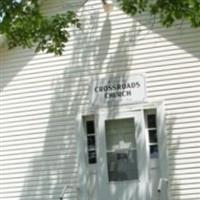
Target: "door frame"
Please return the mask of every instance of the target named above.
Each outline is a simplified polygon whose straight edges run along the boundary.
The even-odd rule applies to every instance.
[[[105,111],[101,111],[97,114],[96,119],[97,123],[96,127],[97,131],[97,154],[98,158],[97,169],[97,175],[102,178],[97,179],[97,200],[111,198],[111,188],[118,188],[119,190],[123,188],[128,188],[125,186],[133,186],[138,187],[137,192],[138,190],[138,195],[139,199],[144,200],[150,200],[149,187],[148,181],[149,179],[149,156],[147,138],[145,134],[144,114],[143,110],[135,110],[131,111],[127,110],[122,112],[120,109],[116,109],[111,112],[109,110]],[[105,121],[108,120],[127,119],[131,119],[133,117],[136,123],[135,126],[135,133],[134,135],[136,142],[137,161],[138,179],[133,180],[119,181],[120,182],[113,181],[109,181],[108,168],[107,161],[108,163],[106,144],[106,136]],[[122,193],[119,194],[112,197],[113,199]]]
[[[160,174],[160,178],[164,180],[168,180],[169,174],[168,161],[167,140],[165,126],[166,128],[165,121],[165,106],[163,101],[159,102],[148,102],[140,104],[131,104],[115,106],[109,108],[105,106],[106,107],[97,108],[89,107],[91,106],[81,108],[78,112],[76,118],[75,127],[77,146],[78,174],[79,172],[80,195],[80,200],[89,200],[87,192],[87,179],[88,175],[87,150],[87,143],[85,135],[84,126],[84,116],[94,116],[100,112],[104,112],[108,111],[115,112],[117,107],[117,112],[126,112],[130,110],[134,111],[141,110],[143,111],[147,109],[156,109],[157,132],[158,142],[158,147],[160,155],[159,158]],[[169,200],[170,198],[169,187],[167,187],[167,194]]]

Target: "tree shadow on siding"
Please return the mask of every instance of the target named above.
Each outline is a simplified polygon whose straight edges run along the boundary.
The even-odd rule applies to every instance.
[[[181,62],[182,59],[185,59],[184,63],[189,65],[192,62],[199,62],[200,58],[199,47],[200,49],[200,41],[199,32],[200,28],[194,28],[190,27],[190,24],[185,21],[179,21],[172,26],[167,28],[162,26],[158,23],[159,19],[156,17],[155,17],[148,14],[144,15],[140,15],[135,17],[135,21],[136,20],[150,32],[140,38],[140,41],[145,40],[147,35],[152,33],[158,36],[154,35],[153,41],[147,41],[147,44],[152,46],[152,48],[158,48],[158,50],[154,52],[155,57],[163,56],[166,61],[167,66],[162,63],[163,67],[171,66],[170,61],[176,60]],[[187,68],[187,66],[181,66],[180,69]],[[141,28],[141,33],[143,29],[145,28]],[[140,26],[138,30],[140,32]],[[173,47],[174,48],[170,48],[170,46]]]
[[[84,85],[85,77],[81,75],[82,73],[82,67],[83,63],[87,64],[89,62],[87,59],[92,57],[91,51],[82,55],[81,48],[84,43],[79,37],[83,37],[78,34],[73,41],[75,44],[72,50],[72,56],[71,60],[65,68],[61,77],[51,84],[54,89],[54,94],[51,103],[50,114],[47,128],[43,144],[43,149],[40,155],[32,159],[30,168],[31,170],[26,177],[23,188],[23,191],[20,199],[23,200],[31,199],[46,200],[52,199],[53,200],[59,200],[59,199],[64,188],[67,184],[68,187],[64,194],[65,198],[78,199],[77,188],[78,187],[76,146],[75,121],[76,116],[81,105],[84,105],[86,100],[84,88],[88,86],[88,83]],[[89,36],[85,34],[85,37],[89,40]]]
[[[47,128],[44,139],[42,152],[37,156],[32,159],[30,169],[24,183],[21,200],[33,199],[44,200],[58,200],[65,185],[71,186],[66,192],[65,197],[69,197],[71,199],[78,199],[76,188],[78,187],[77,166],[75,130],[75,116],[82,108],[90,106],[89,103],[88,94],[90,82],[90,78],[97,74],[112,76],[117,74],[119,72],[125,75],[128,73],[128,69],[129,56],[127,55],[129,43],[126,39],[128,33],[125,32],[121,34],[115,53],[111,54],[111,56],[108,60],[108,53],[111,37],[111,22],[107,15],[101,29],[100,36],[96,38],[91,34],[97,33],[99,16],[95,11],[91,17],[91,20],[96,20],[88,30],[80,35],[80,33],[74,35],[74,39],[73,54],[71,62],[66,67],[63,72],[62,77],[55,81],[52,85],[54,89],[54,94],[51,103],[50,114]],[[123,58],[122,59],[119,64],[117,61],[119,56]],[[116,107],[111,109],[110,112],[114,109],[117,113],[117,104]],[[123,70],[121,67],[123,64]]]
[[[22,200],[32,199],[45,200],[53,199],[54,200],[58,200],[63,189],[66,184],[72,186],[77,184],[77,166],[75,144],[75,137],[73,133],[74,123],[73,121],[68,121],[69,116],[73,111],[73,101],[76,97],[71,98],[68,94],[68,87],[70,88],[73,84],[71,86],[66,82],[65,84],[65,73],[63,73],[63,77],[57,80],[52,82],[52,88],[54,88],[54,94],[51,101],[50,113],[47,130],[46,131],[43,146],[43,150],[40,155],[33,157],[31,162],[26,163],[29,167],[22,169],[21,177],[25,176],[25,180],[22,187],[17,185],[23,184],[20,180],[16,182],[16,187],[9,186],[11,190],[21,193],[19,198]],[[34,51],[30,51],[22,50],[18,48],[10,51],[2,49],[1,51],[3,51],[1,56],[2,60],[0,67],[0,93],[11,83],[14,78],[20,77],[18,73],[22,72],[25,67],[29,66],[29,62],[34,59],[35,54]],[[77,199],[77,195],[76,188],[73,188],[70,197],[72,199]],[[21,91],[20,89],[10,91],[20,95]],[[37,155],[38,151],[33,149],[33,152]],[[34,81],[27,78],[28,83]],[[37,139],[42,139],[39,135]],[[18,154],[17,149],[14,153]],[[27,56],[22,57],[24,54]],[[13,195],[13,194],[12,193],[7,195]],[[39,72],[37,76],[40,76]],[[6,103],[5,101],[0,103]],[[32,155],[30,152],[30,158]]]
[[[137,21],[151,32],[148,34],[157,34],[151,44],[147,39],[148,45],[152,45],[152,49],[154,49],[153,56],[152,58],[155,58],[155,64],[154,68],[157,68],[157,72],[166,71],[170,71],[167,75],[165,74],[160,76],[160,84],[163,85],[162,81],[170,80],[170,78],[173,82],[168,84],[171,85],[174,83],[174,89],[176,92],[172,98],[172,100],[176,99],[177,108],[173,106],[174,110],[181,108],[178,103],[182,103],[183,98],[185,103],[184,108],[186,109],[183,113],[192,111],[187,111],[187,108],[193,107],[191,103],[199,100],[198,83],[194,79],[198,77],[199,66],[197,65],[200,61],[200,54],[199,50],[200,46],[199,28],[191,28],[190,25],[185,22],[177,22],[174,26],[167,28],[161,27],[163,26],[157,24],[158,19],[154,19],[150,17],[149,20],[141,20],[139,16]],[[187,169],[187,164],[190,164],[191,161],[186,152],[184,158],[181,144],[184,144],[184,140],[182,140],[185,131],[182,133],[173,133],[177,130],[181,131],[185,129],[184,127],[178,128],[174,128],[174,125],[180,125],[181,123],[176,121],[182,119],[185,121],[186,117],[179,114],[180,118],[176,118],[176,114],[173,114],[173,118],[167,121],[168,125],[167,134],[168,136],[169,158],[170,186],[173,197],[178,200],[184,195],[187,196],[186,192],[184,193],[184,183],[188,188],[192,183],[185,184],[190,180],[183,175],[188,172],[189,175],[189,166]],[[162,97],[166,99],[166,103],[172,104],[170,101],[170,97]],[[187,88],[187,91],[185,91],[185,98],[181,89],[183,88]],[[156,63],[159,56],[164,58],[157,61],[159,64]],[[180,78],[178,78],[180,69]],[[144,42],[146,37],[144,34]],[[173,89],[169,89],[169,91],[173,91]],[[188,149],[194,147],[187,147]],[[188,123],[192,123],[189,120]],[[158,83],[157,86],[160,87]],[[187,134],[191,133],[189,131]]]
[[[12,50],[8,50],[7,48],[3,47],[0,51],[1,56],[0,57],[0,92],[2,92],[5,87],[15,78],[20,71],[22,71],[29,61],[33,59],[34,53],[33,51],[27,51],[27,55],[22,58],[21,54],[25,53],[24,52],[24,50],[19,48],[16,48]]]
[[[167,144],[168,148],[168,166],[169,180],[168,184],[169,190],[169,194],[171,197],[172,198],[168,200],[170,200],[173,198],[177,198],[180,191],[180,184],[178,179],[177,179],[177,175],[182,171],[178,170],[178,166],[177,161],[178,161],[182,160],[178,158],[177,159],[178,151],[180,148],[180,142],[181,136],[179,136],[175,134],[173,134],[173,131],[175,131],[174,125],[176,124],[176,118],[177,117],[173,116],[169,118],[168,119],[166,122],[166,138],[168,142]],[[175,137],[173,136],[176,136],[176,139],[174,139]],[[174,177],[175,175],[176,177]]]
[[[127,39],[128,33],[125,31],[121,33],[117,44],[115,48],[115,53],[109,53],[111,37],[112,24],[110,20],[109,16],[106,16],[103,23],[100,36],[96,40],[92,40],[90,30],[87,29],[85,34],[78,45],[76,45],[77,49],[82,49],[77,54],[76,61],[81,65],[81,71],[79,71],[80,75],[80,81],[85,83],[88,86],[82,85],[88,92],[91,83],[90,80],[92,77],[94,81],[95,80],[104,76],[107,78],[119,77],[119,74],[123,75],[125,81],[129,73],[129,56],[127,53],[129,50],[129,43]],[[113,105],[107,107],[108,111],[108,115],[115,112],[116,116],[119,112],[119,108],[120,100]],[[106,163],[103,163],[101,167],[100,171],[105,173]],[[90,24],[94,24],[94,27],[92,27],[93,32],[95,33],[96,24],[98,24],[98,21]],[[104,176],[98,175],[98,181],[102,182],[101,178]],[[97,158],[98,162],[102,161],[102,156]],[[125,198],[121,192],[118,196],[119,197]],[[94,115],[97,111],[93,106],[92,110],[94,110]],[[88,100],[90,94],[87,93],[86,99]],[[88,107],[89,107],[88,103],[82,105]],[[87,185],[86,178],[84,185]],[[82,173],[85,173],[81,168]],[[80,70],[76,68],[73,70]],[[79,95],[78,91],[76,95]],[[132,42],[134,39],[132,37]],[[119,57],[121,59],[119,62]]]
[[[47,128],[46,133],[43,144],[43,149],[40,155],[32,159],[30,168],[31,170],[26,177],[24,184],[23,191],[21,196],[21,200],[34,199],[43,200],[47,200],[51,199],[54,200],[58,200],[62,192],[65,185],[74,187],[70,198],[76,198],[76,189],[75,185],[77,184],[77,171],[75,151],[75,142],[76,144],[74,133],[74,122],[70,118],[70,114],[74,113],[73,108],[73,98],[72,101],[66,100],[69,98],[67,89],[70,85],[66,86],[63,79],[57,81],[53,87],[55,88],[54,95],[51,102],[51,106],[49,119]]]

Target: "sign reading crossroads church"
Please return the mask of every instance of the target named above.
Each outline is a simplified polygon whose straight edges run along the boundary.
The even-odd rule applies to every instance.
[[[105,78],[98,79],[91,82],[90,93],[90,103],[93,105],[97,105],[97,106],[110,104],[125,103],[132,103],[141,102],[145,101],[146,97],[146,88],[145,79],[143,75],[139,75],[129,76],[123,75],[125,76],[119,76],[115,77],[113,76]]]

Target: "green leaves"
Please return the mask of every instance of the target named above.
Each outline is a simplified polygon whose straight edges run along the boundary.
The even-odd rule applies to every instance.
[[[9,48],[13,48],[17,46],[20,46],[24,48],[30,48],[36,45],[36,51],[43,51],[49,53],[53,53],[56,55],[61,55],[65,47],[65,43],[69,40],[70,34],[68,30],[69,26],[74,26],[80,29],[80,23],[74,12],[70,11],[64,14],[58,14],[54,16],[48,17],[42,15],[39,8],[38,0],[23,0],[19,1],[11,0],[0,0],[0,34],[4,34],[7,39]]]
[[[80,28],[80,24],[78,19],[76,17],[75,13],[71,11],[70,11],[65,14],[58,14],[48,19],[47,18],[41,21],[40,26],[40,30],[38,33],[38,44],[36,50],[37,51],[45,51],[48,53],[54,53],[57,55],[61,55],[64,49],[66,41],[67,42],[68,42],[70,35],[68,29],[71,25],[75,25],[76,27]]]
[[[123,11],[124,11],[128,14],[132,16],[133,16],[138,13],[140,13],[144,11],[145,11],[146,8],[148,4],[148,0],[116,0],[120,3],[119,4]]]
[[[172,25],[175,21],[180,20],[184,20],[189,21],[192,27],[200,27],[200,0],[148,0],[118,0],[120,7],[128,14],[132,16],[145,11],[150,13],[159,17],[160,21],[161,24],[168,27]]]
[[[65,14],[59,14],[49,17],[44,16],[40,11],[40,6],[37,0],[0,0],[0,34],[4,34],[7,39],[9,48],[20,46],[24,48],[30,48],[35,47],[35,51],[43,51],[49,53],[53,53],[56,55],[61,55],[67,42],[68,42],[70,35],[69,28],[72,26],[80,28],[79,20],[73,11],[66,12]],[[176,20],[185,20],[189,21],[192,27],[200,27],[200,0],[117,0],[123,11],[132,16],[144,12],[148,12],[159,17],[161,24],[167,27],[172,25]]]

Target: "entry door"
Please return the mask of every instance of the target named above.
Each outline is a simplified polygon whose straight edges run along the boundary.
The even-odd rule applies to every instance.
[[[112,114],[104,112],[98,114],[96,119],[97,141],[97,200],[149,200],[149,185],[148,183],[149,177],[148,162],[149,164],[147,145],[144,128],[144,119],[142,111],[135,111],[121,114]]]

